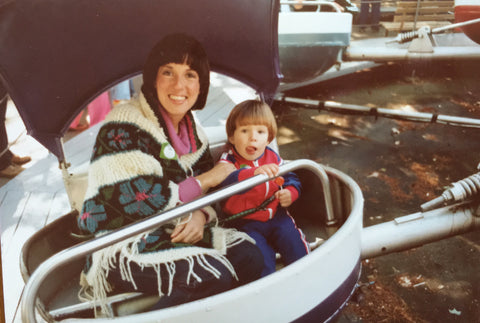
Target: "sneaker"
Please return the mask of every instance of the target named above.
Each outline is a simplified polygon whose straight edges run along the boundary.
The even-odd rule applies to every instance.
[[[25,164],[31,161],[31,157],[27,156],[21,157],[17,155],[14,154],[11,159],[11,162],[12,164],[21,165]]]
[[[0,177],[12,178],[16,176],[24,170],[26,169],[24,167],[14,164],[12,164],[7,167],[1,170],[0,171]]]

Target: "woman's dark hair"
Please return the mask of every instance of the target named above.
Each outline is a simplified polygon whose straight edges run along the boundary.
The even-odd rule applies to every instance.
[[[201,43],[191,36],[184,34],[171,34],[166,36],[153,47],[145,63],[143,70],[143,80],[142,91],[148,103],[154,108],[159,104],[156,89],[156,81],[159,68],[165,64],[174,63],[181,64],[185,63],[199,75],[200,91],[198,98],[191,110],[198,110],[203,109],[206,103],[210,81],[210,69],[208,59],[205,51]]]

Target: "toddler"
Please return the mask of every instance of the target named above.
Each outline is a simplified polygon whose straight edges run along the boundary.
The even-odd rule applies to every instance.
[[[246,215],[232,222],[232,226],[250,235],[262,251],[264,258],[264,266],[262,277],[274,272],[276,265],[276,252],[280,253],[285,264],[289,264],[309,253],[309,247],[302,231],[297,227],[293,218],[286,209],[299,197],[301,186],[297,176],[293,173],[288,173],[282,178],[278,178],[259,185],[249,190],[230,197],[221,207],[228,217],[242,212]],[[227,120],[226,127],[228,139],[231,146],[228,152],[222,153],[219,163],[229,163],[235,166],[236,170],[229,175],[222,184],[222,186],[231,184],[259,174],[266,174],[270,177],[276,176],[283,161],[279,155],[267,145],[275,138],[277,130],[275,118],[269,106],[264,102],[256,100],[247,100],[234,107]]]

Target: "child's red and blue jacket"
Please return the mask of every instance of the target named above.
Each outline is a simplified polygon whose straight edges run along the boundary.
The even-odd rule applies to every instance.
[[[219,161],[220,162],[233,164],[238,170],[232,173],[222,182],[221,186],[226,186],[254,176],[255,169],[263,165],[273,163],[279,165],[283,165],[283,159],[271,148],[267,147],[264,153],[257,159],[252,161],[244,159],[233,147],[227,152],[223,153]],[[265,183],[258,185],[251,189],[239,194],[231,196],[224,204],[222,208],[227,215],[231,215],[260,206],[263,202],[273,195],[273,194],[281,188],[272,180]],[[275,199],[264,208],[244,217],[244,219],[256,220],[264,222],[272,218],[275,214],[279,205],[278,199]],[[282,187],[291,191],[292,202],[298,199],[301,189],[301,184],[296,175],[292,172],[283,175],[285,181]]]

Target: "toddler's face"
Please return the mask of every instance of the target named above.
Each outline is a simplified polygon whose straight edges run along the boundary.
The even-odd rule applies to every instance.
[[[266,147],[269,143],[268,139],[269,135],[267,126],[261,125],[241,125],[236,127],[233,136],[229,138],[229,142],[233,145],[239,154],[244,158],[248,160],[255,160],[259,158],[264,152]]]

